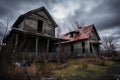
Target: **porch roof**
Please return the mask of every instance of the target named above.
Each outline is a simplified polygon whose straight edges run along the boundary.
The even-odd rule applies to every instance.
[[[30,35],[38,37],[42,37],[54,40],[59,41],[67,41],[65,39],[59,38],[53,36],[45,35],[41,33],[33,32],[20,29],[16,28],[12,28],[12,32],[13,31],[21,33]]]

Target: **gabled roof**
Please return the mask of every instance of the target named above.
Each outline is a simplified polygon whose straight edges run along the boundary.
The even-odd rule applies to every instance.
[[[57,24],[52,17],[46,8],[44,6],[39,8],[38,8],[30,11],[24,14],[20,15],[16,21],[13,25],[12,27],[16,27],[23,21],[24,17],[30,14],[34,13],[38,11],[43,10],[54,24],[56,28],[58,25]]]
[[[96,30],[94,25],[90,25],[88,26],[79,28],[78,30],[72,31],[68,33],[61,35],[60,38],[66,39],[70,41],[75,41],[82,40],[89,39],[92,31],[94,28],[94,30],[97,35],[99,40],[100,40],[100,38]],[[72,37],[69,35],[72,33],[77,33],[76,36]]]

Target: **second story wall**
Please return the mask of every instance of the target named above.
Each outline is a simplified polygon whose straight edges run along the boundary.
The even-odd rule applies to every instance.
[[[89,40],[92,41],[99,41],[99,40],[98,36],[94,30],[94,28],[91,33],[90,38]]]
[[[52,21],[51,20],[49,16],[42,10],[26,15],[23,20],[18,26],[18,28],[19,28],[23,30],[37,33],[40,33],[44,35],[51,36],[55,36],[55,27],[56,27]]]

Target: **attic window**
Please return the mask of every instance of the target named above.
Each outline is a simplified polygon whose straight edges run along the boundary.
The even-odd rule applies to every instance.
[[[73,37],[74,37],[78,35],[80,33],[78,32],[72,32],[70,33],[72,38]]]
[[[71,33],[71,37],[73,37],[73,33]]]
[[[41,33],[43,26],[43,21],[42,20],[38,20],[38,31],[40,31]]]

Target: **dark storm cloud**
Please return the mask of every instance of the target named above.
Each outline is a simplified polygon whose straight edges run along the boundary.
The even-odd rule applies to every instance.
[[[76,11],[75,10],[75,15],[70,17],[67,18],[69,19],[65,19],[71,21],[72,21],[76,19],[76,20],[83,19],[85,23],[91,24],[95,24],[97,28],[97,29],[102,30],[104,30],[110,28],[119,28],[120,26],[120,7],[119,3],[120,5],[120,0],[111,0],[113,1],[109,0],[101,0],[102,2],[102,3],[94,8],[88,13],[84,11],[84,6],[85,8],[84,4],[82,8]]]
[[[116,39],[120,38],[119,36],[120,34],[120,0],[0,0],[0,20],[4,19],[3,18],[3,17],[7,17],[7,15],[12,16],[14,16],[14,20],[13,23],[16,20],[19,15],[24,13],[28,11],[39,7],[44,6],[48,9],[56,21],[61,27],[62,29],[62,33],[67,32],[66,26],[72,26],[71,22],[72,23],[75,20],[82,20],[84,21],[86,25],[91,24],[95,24],[96,28],[97,28],[98,32],[107,34],[109,30],[109,35],[114,34],[112,35],[116,35]]]
[[[50,9],[53,7],[51,6],[59,1],[55,0],[0,0],[0,18],[6,16],[6,15],[10,16],[14,16],[14,14],[19,14],[20,16],[19,12],[22,11],[24,12],[22,13],[27,12],[25,10],[29,11],[29,10],[43,6],[45,6]]]
[[[19,5],[17,4],[21,4],[21,1],[15,0],[1,0],[0,3],[0,17],[3,16],[13,13],[14,11],[15,10],[19,8]]]
[[[94,11],[95,14],[98,14],[98,16],[102,16],[96,20],[97,22],[95,23],[101,26],[97,29],[102,29],[100,30],[111,28],[119,28],[120,30],[120,7],[119,3],[120,5],[120,0],[115,0],[109,1],[111,0],[105,0],[102,4],[97,7],[96,8]],[[107,16],[104,16],[105,15]]]

